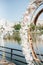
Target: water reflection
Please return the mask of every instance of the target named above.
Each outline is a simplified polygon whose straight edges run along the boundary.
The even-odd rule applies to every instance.
[[[39,55],[37,55],[40,60],[43,60],[43,35],[40,30],[40,33],[38,30],[36,33],[36,31],[32,33],[33,45],[35,53],[37,54]]]

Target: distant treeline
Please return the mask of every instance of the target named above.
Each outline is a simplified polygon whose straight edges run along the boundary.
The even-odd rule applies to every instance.
[[[4,35],[3,39],[6,40],[13,40],[18,42],[19,44],[21,41],[20,33],[21,25],[19,22],[18,24],[16,24],[13,26],[11,27],[13,28],[12,32],[7,31],[6,35]],[[36,28],[36,32],[38,30],[42,32],[40,33],[43,34],[43,29],[43,25],[38,24],[36,27],[35,25],[31,23],[31,24],[27,26],[29,27],[30,26],[31,27],[31,31],[34,31]],[[1,30],[3,28],[4,29],[2,26]],[[13,34],[10,34],[11,33]],[[42,31],[41,31],[41,30],[42,30]]]
[[[4,38],[3,36],[4,40],[13,40],[18,42],[19,44],[21,40],[20,33],[21,32],[19,32],[21,28],[21,24],[14,24],[16,25],[12,26],[13,29],[11,33],[13,34],[10,34],[9,30],[6,34],[5,36],[4,34]]]

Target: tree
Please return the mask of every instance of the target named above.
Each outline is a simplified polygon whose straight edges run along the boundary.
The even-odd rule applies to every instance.
[[[20,24],[17,24],[12,27],[16,30],[20,30],[21,26]]]
[[[13,39],[19,43],[20,43],[21,39],[19,31],[14,31],[13,34]]]

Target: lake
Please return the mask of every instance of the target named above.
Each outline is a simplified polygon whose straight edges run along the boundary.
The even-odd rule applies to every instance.
[[[12,41],[14,42],[10,41],[6,41],[8,42],[4,41],[4,46],[7,47],[17,49],[22,50],[22,49],[21,45],[16,42]],[[33,45],[36,53],[43,54],[43,43],[41,43],[41,39],[38,43],[34,43]],[[13,56],[13,58],[24,62],[26,63],[25,56],[24,58],[17,56]],[[13,51],[13,53],[19,55],[24,56],[22,52],[17,51]],[[18,65],[28,65],[14,60],[12,61],[14,62]],[[42,57],[41,55],[37,57],[41,58],[42,61],[43,57],[43,55]],[[4,50],[10,52],[12,51],[8,49],[7,49]],[[6,56],[10,57],[10,54],[7,54],[5,53]],[[11,59],[7,58],[5,59],[9,60]],[[2,54],[1,51],[0,54]],[[1,46],[1,42],[0,44]],[[2,44],[2,46],[3,46],[3,45]],[[1,49],[1,48],[0,47],[0,49]]]
[[[14,55],[13,54],[13,59],[20,60],[18,61],[12,60],[12,62],[13,62],[18,65],[26,65],[28,64],[25,64],[26,62],[25,58],[22,52],[16,51],[14,49],[13,53],[24,57],[24,58]],[[7,47],[15,49],[23,50],[22,49],[21,44],[20,46],[17,42],[7,41],[8,42],[4,41],[4,46]],[[6,53],[5,54],[7,57],[11,57],[11,55]],[[5,51],[10,52],[12,51],[8,49],[4,49]],[[6,59],[10,61],[10,60],[11,59],[7,58]],[[4,54],[1,52],[0,52],[0,54]],[[3,48],[0,48],[1,51],[2,49]],[[1,45],[3,46],[1,43],[0,44]],[[19,61],[23,61],[21,62],[20,62]],[[21,63],[23,62],[24,62],[25,63]],[[2,58],[2,57],[1,56],[1,58]]]

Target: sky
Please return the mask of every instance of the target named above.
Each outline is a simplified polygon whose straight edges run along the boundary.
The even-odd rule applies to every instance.
[[[26,9],[29,3],[29,0],[0,0],[0,19],[2,19],[3,18],[13,22],[16,21],[20,21],[21,20]]]
[[[0,0],[0,19],[4,19],[3,18],[12,22],[21,21],[24,13],[25,13],[26,9],[29,4],[30,0]],[[42,17],[42,16],[41,15],[41,17]]]
[[[36,18],[34,17],[34,15],[35,17],[42,8],[43,8],[43,4],[41,4],[41,6],[37,8],[37,9],[34,14],[32,19]],[[40,16],[39,15],[38,20],[43,20],[43,11]]]

